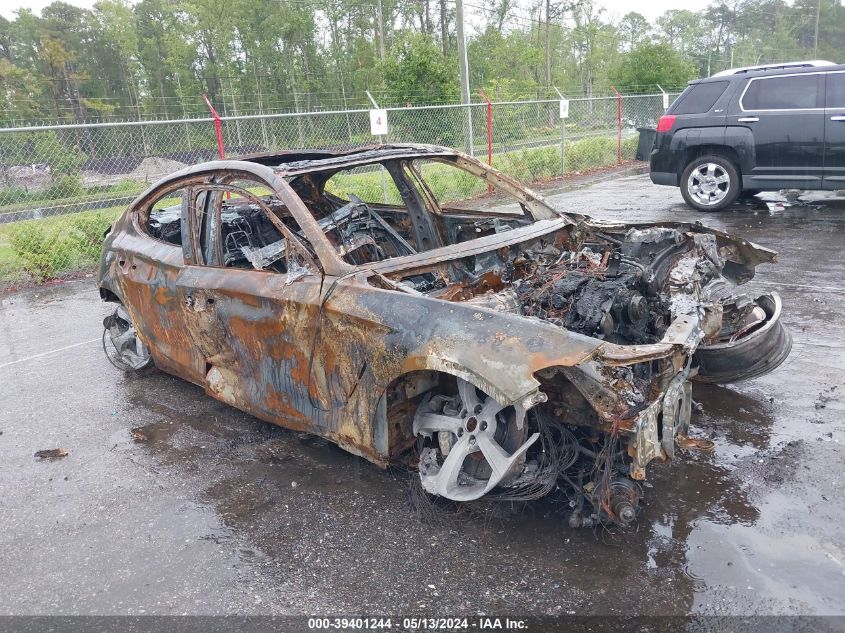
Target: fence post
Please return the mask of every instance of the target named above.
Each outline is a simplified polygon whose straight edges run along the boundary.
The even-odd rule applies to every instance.
[[[384,165],[379,164],[379,169],[381,177],[381,181],[384,203],[388,204],[388,191]],[[369,91],[365,91],[366,94],[372,105],[377,111],[380,107]],[[379,135],[379,145],[384,145],[384,135]]]
[[[492,108],[492,104],[488,96],[483,89],[479,89],[479,93],[486,102],[487,106],[486,108],[487,118],[487,138],[488,160],[488,165],[492,166],[492,119],[493,115]],[[488,193],[492,193],[492,186],[488,181]]]
[[[472,118],[472,104],[468,103],[463,106],[466,108],[465,131],[467,150],[470,156],[474,156],[474,140]]]
[[[664,114],[668,108],[669,104],[669,95],[665,91],[659,84],[655,84],[660,91],[662,96],[662,106]]]
[[[560,118],[561,136],[561,168],[560,170],[561,178],[563,178],[565,174],[565,125],[566,119],[561,116]],[[563,101],[564,97],[560,90],[555,86],[554,88],[558,95],[561,101]]]
[[[225,153],[222,132],[222,123],[220,117],[208,98],[206,93],[203,93],[203,98],[213,117],[214,121],[215,133],[217,141],[219,155],[221,159],[225,159]]]
[[[617,98],[617,164],[622,165],[622,116],[623,108],[622,97],[615,87],[611,86]]]

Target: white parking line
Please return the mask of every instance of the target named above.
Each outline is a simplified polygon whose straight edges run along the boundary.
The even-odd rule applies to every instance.
[[[26,362],[54,354],[91,343],[101,341],[100,337],[72,344],[67,346],[44,352],[23,358],[1,364],[0,365],[0,369],[13,365]]]

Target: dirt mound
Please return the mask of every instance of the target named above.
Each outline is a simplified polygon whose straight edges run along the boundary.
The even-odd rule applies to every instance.
[[[131,172],[125,176],[129,180],[152,182],[165,176],[186,166],[184,163],[160,157],[148,157],[143,159],[139,165]]]
[[[36,191],[45,188],[50,185],[52,181],[52,177],[46,165],[21,165],[8,168],[4,184],[9,185],[22,187],[28,191]]]

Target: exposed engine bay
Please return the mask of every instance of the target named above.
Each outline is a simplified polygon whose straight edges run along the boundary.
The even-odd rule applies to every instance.
[[[566,490],[572,509],[571,526],[629,525],[637,515],[646,465],[651,459],[672,460],[677,445],[686,450],[713,448],[710,442],[688,437],[692,400],[691,379],[713,380],[708,351],[714,346],[749,345],[731,368],[720,366],[716,382],[728,382],[752,376],[760,367],[779,364],[789,352],[791,341],[779,322],[779,299],[776,294],[756,297],[733,293],[733,280],[742,281],[746,272],[736,265],[735,245],[721,241],[715,233],[684,225],[674,228],[661,226],[597,230],[584,226],[450,262],[426,273],[399,276],[397,281],[410,291],[491,310],[519,315],[614,344],[648,346],[662,342],[671,328],[687,328],[686,353],[621,367],[588,361],[577,368],[551,368],[538,372],[544,399],[533,408],[505,407],[461,379],[429,390],[413,413],[422,485],[428,492],[462,502],[482,497],[511,500],[536,498],[557,490]]]

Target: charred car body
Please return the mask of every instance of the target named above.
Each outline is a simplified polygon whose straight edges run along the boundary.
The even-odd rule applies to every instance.
[[[292,152],[205,163],[171,175],[141,194],[107,234],[99,277],[102,298],[120,304],[105,322],[104,346],[115,364],[129,370],[151,364],[203,387],[212,396],[275,424],[318,434],[380,466],[404,459],[417,469],[425,491],[459,502],[482,498],[529,499],[544,496],[564,481],[573,501],[572,526],[632,522],[650,461],[670,459],[687,438],[691,407],[691,380],[729,382],[763,374],[783,362],[792,343],[780,320],[781,302],[776,293],[755,297],[735,293],[736,286],[752,278],[756,264],[774,261],[776,253],[698,224],[618,224],[561,213],[519,183],[456,151],[433,146],[383,145],[336,152]]]

